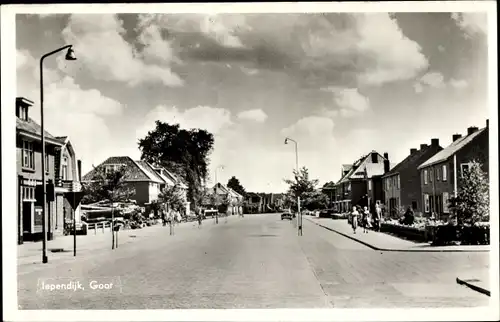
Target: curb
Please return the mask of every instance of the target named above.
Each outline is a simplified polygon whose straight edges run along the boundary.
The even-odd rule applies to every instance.
[[[483,288],[479,286],[475,285],[471,283],[466,280],[463,280],[457,277],[456,280],[456,281],[459,285],[463,285],[477,292],[481,293],[485,295],[490,296],[490,291]]]
[[[357,242],[362,244],[372,249],[372,250],[390,252],[434,252],[438,253],[446,252],[450,253],[451,252],[489,252],[489,250],[456,250],[448,249],[450,250],[442,249],[438,249],[440,250],[434,249],[394,249],[380,248],[349,235],[343,233],[331,228],[315,222],[308,218],[305,218],[306,220],[323,228],[336,233]]]

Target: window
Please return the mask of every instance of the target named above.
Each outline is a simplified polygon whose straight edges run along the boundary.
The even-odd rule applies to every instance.
[[[429,195],[428,194],[424,194],[424,204],[425,210],[423,210],[427,213],[429,213],[430,209]]]
[[[436,181],[440,181],[440,168],[438,168],[440,167],[436,168]]]
[[[449,213],[448,205],[449,203],[449,193],[447,192],[443,192],[442,196],[443,206],[442,204],[443,213]]]
[[[470,164],[468,163],[465,163],[461,164],[461,176],[463,177],[465,173],[469,170]]]
[[[120,164],[109,164],[105,165],[105,170],[106,174],[115,172],[119,170],[124,165]]]
[[[372,180],[369,180],[368,183],[368,190],[371,191],[372,189]]]
[[[65,157],[63,158],[62,169],[62,180],[68,180],[68,172],[67,157]]]
[[[397,175],[396,180],[396,185],[397,189],[400,189],[400,177],[401,176]]]
[[[22,197],[23,201],[35,201],[35,187],[29,186],[25,186],[23,187],[22,188]]]
[[[347,186],[347,191],[351,191],[351,183],[349,182]]]
[[[429,170],[429,182],[433,182],[433,170],[431,167]]]
[[[51,171],[49,171],[50,167],[50,159],[48,154],[46,152],[45,157],[45,170],[47,174]]]
[[[23,164],[21,165],[25,168],[30,169],[35,169],[34,158],[34,149],[33,142],[25,141],[23,141],[23,145],[22,152],[23,156],[22,159]]]
[[[447,167],[448,166],[444,165],[442,167],[442,181],[447,181]]]
[[[428,170],[424,170],[423,172],[424,182],[425,185],[428,184]]]

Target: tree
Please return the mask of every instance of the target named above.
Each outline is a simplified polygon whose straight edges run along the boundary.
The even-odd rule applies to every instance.
[[[450,208],[460,223],[466,223],[473,224],[479,221],[485,221],[489,220],[489,184],[487,175],[482,169],[482,165],[478,162],[474,161],[469,164],[469,169],[464,171],[462,177],[459,182],[460,187],[457,193],[457,197],[450,198]]]
[[[83,191],[89,194],[88,200],[95,199],[99,199],[98,201],[105,199],[109,200],[111,205],[111,219],[112,241],[112,249],[116,248],[115,247],[114,215],[114,203],[117,202],[129,200],[131,196],[136,192],[127,184],[126,180],[129,175],[129,172],[126,166],[123,166],[117,170],[113,171],[106,171],[105,167],[101,165],[102,166],[95,167],[92,179],[90,182],[83,185]]]
[[[187,196],[188,200],[192,202],[194,207],[198,207],[198,203],[202,192],[201,183],[206,179],[208,175],[209,155],[213,149],[214,139],[213,134],[201,129],[194,129],[188,130],[180,128],[179,124],[173,125],[156,120],[156,127],[143,138],[139,140],[138,144],[141,151],[141,159],[157,166],[161,166],[167,168],[186,181],[188,185],[188,191]]]
[[[301,207],[307,209],[314,210],[312,209],[323,208],[328,204],[328,199],[317,186],[319,182],[317,179],[309,179],[308,169],[305,166],[298,171],[294,171],[295,180],[286,179],[285,181],[289,186],[288,192],[284,202],[288,207],[296,207],[297,201],[297,197],[300,197],[301,201]]]
[[[244,188],[241,184],[239,180],[234,176],[228,180],[227,187],[231,188],[232,189],[236,192],[243,196],[243,197],[246,196],[246,192]]]
[[[159,198],[160,202],[166,204],[168,210],[177,211],[181,213],[185,211],[185,204],[184,193],[182,189],[181,189],[179,185],[174,185],[172,186],[168,186],[159,194]]]

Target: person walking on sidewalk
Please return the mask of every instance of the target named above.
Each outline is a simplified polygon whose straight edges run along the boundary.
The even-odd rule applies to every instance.
[[[371,216],[367,206],[365,206],[363,210],[362,217],[363,232],[368,234],[368,230],[371,226],[371,222],[370,224],[371,218],[370,218]]]
[[[356,207],[353,207],[351,214],[351,224],[353,229],[353,233],[356,234],[356,231],[358,223],[359,212],[358,212]]]
[[[379,231],[380,231],[381,226],[382,210],[380,206],[380,204],[376,204],[375,213],[375,220],[376,230]]]

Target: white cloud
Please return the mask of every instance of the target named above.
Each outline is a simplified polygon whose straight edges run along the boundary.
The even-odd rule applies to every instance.
[[[359,76],[360,82],[368,84],[375,85],[400,80],[412,79],[418,72],[428,66],[428,62],[425,56],[421,52],[421,48],[419,44],[411,40],[404,35],[397,24],[396,20],[386,13],[371,13],[357,16],[358,32],[360,39],[355,45],[359,51],[376,62],[375,66],[369,68]]]
[[[33,66],[35,62],[34,58],[31,55],[28,50],[17,50],[16,53],[16,69],[21,69],[26,67]]]
[[[469,12],[464,12],[462,13],[452,13],[451,15],[452,19],[456,21],[457,25],[463,30],[468,37],[478,34],[487,34],[487,13]]]
[[[247,120],[251,120],[260,123],[264,123],[268,116],[262,109],[253,109],[251,110],[243,111],[238,114],[238,118],[240,119]]]
[[[441,73],[437,72],[428,72],[422,76],[415,82],[413,86],[415,90],[416,93],[422,93],[424,90],[424,88],[430,88],[428,87],[437,88],[442,88],[446,87],[446,83],[444,81],[444,77]]]
[[[468,87],[468,83],[467,81],[462,79],[460,80],[459,80],[452,78],[449,82],[449,83],[453,88],[462,89]]]
[[[78,67],[82,66],[89,70],[95,78],[108,81],[118,81],[125,82],[132,86],[145,82],[160,82],[167,86],[183,86],[183,80],[173,72],[168,65],[152,64],[145,63],[137,52],[124,38],[125,31],[120,20],[115,15],[103,14],[93,14],[89,15],[79,14],[74,14],[70,16],[68,24],[61,34],[65,41],[72,44],[78,59],[77,63]],[[144,56],[158,59],[158,50],[168,50],[168,45],[160,41],[160,36],[154,28],[144,28],[144,33],[141,34],[140,39],[146,46],[144,50]],[[168,64],[169,51],[163,53],[162,59]],[[58,67],[63,68],[62,63],[60,59]]]
[[[420,82],[431,87],[440,88],[444,86],[444,78],[442,74],[438,72],[429,72],[424,75],[420,78]]]
[[[192,128],[197,128],[204,129],[214,134],[218,133],[225,128],[232,124],[230,111],[220,108],[215,108],[208,106],[199,106],[182,111],[175,107],[168,107],[159,105],[148,113],[145,117],[143,124],[136,132],[136,138],[142,138],[149,131],[154,129],[156,120],[172,124],[179,124],[183,128],[191,129]]]
[[[358,89],[354,88],[329,87],[322,90],[328,91],[333,93],[334,97],[334,101],[339,108],[342,116],[349,117],[355,116],[360,114],[370,109],[370,102],[368,98],[359,93]]]
[[[422,93],[423,91],[423,87],[421,83],[420,82],[416,82],[416,84],[415,82],[413,86],[414,88],[416,93]]]
[[[290,126],[281,130],[281,134],[284,136],[290,137],[295,140],[307,147],[310,148],[311,144],[328,143],[333,143],[334,141],[333,130],[335,126],[333,119],[319,116],[309,116],[301,119]]]

